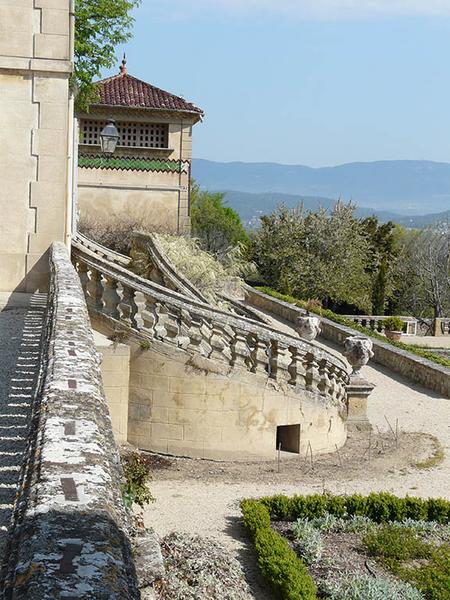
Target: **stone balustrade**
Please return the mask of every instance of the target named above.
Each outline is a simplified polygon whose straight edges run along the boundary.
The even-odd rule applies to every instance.
[[[89,310],[93,315],[102,315],[118,328],[122,327],[130,333],[152,340],[156,340],[222,365],[229,369],[237,368],[267,377],[283,385],[304,389],[326,398],[329,402],[339,405],[345,404],[346,389],[349,379],[345,362],[313,344],[285,334],[253,320],[215,309],[205,303],[133,274],[117,262],[109,261],[108,257],[98,255],[94,249],[74,241],[72,257],[83,288]]]
[[[388,316],[360,315],[341,315],[346,319],[350,320],[359,325],[380,333],[384,333],[384,321]],[[416,318],[405,316],[398,317],[406,324],[406,330],[403,335],[417,335],[418,331],[418,322]]]

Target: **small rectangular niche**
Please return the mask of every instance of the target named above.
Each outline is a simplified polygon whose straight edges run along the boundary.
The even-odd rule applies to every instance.
[[[276,449],[278,449],[281,443],[281,450],[287,452],[295,453],[300,454],[300,424],[291,425],[277,426],[276,445]]]

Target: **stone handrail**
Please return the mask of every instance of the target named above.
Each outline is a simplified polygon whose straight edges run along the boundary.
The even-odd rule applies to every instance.
[[[73,243],[79,247],[84,247],[94,252],[98,255],[103,257],[110,262],[116,263],[124,267],[128,267],[131,261],[130,257],[123,255],[108,248],[96,242],[94,242],[82,234],[77,231],[76,237],[73,242]]]
[[[142,253],[150,259],[151,267],[148,277],[153,281],[160,283],[166,287],[179,292],[193,299],[208,303],[208,301],[196,286],[182,274],[178,271],[161,246],[157,234],[141,232],[134,232],[132,237],[133,241],[133,252]],[[264,323],[265,321],[258,312],[254,310],[243,302],[229,294],[218,294],[229,306],[231,311],[238,315],[250,318]]]
[[[143,252],[150,260],[154,269],[156,270],[164,286],[179,292],[188,297],[194,299],[207,303],[208,301],[194,285],[185,277],[177,271],[172,263],[167,257],[159,242],[158,237],[154,233],[134,232],[132,237],[133,251]],[[150,274],[149,278],[155,280]]]
[[[41,350],[42,378],[43,385],[35,408],[28,453],[17,501],[6,570],[5,598],[35,599],[40,598],[86,598],[138,599],[139,595],[128,534],[128,518],[122,502],[121,485],[122,471],[101,380],[100,367],[81,285],[71,264],[66,247],[61,243],[53,243],[50,254],[51,281],[46,326],[47,338]]]
[[[85,247],[73,245],[72,257],[86,295],[88,307],[91,313],[105,317],[118,327],[125,327],[130,332],[149,339],[159,340],[191,353],[231,368],[237,367],[272,379],[280,383],[302,388],[321,395],[334,403],[344,403],[349,379],[346,363],[314,344],[280,332],[256,321],[213,308],[208,304],[192,299],[149,280],[140,277],[117,264],[111,263]]]
[[[388,318],[387,316],[363,315],[342,315],[343,317],[371,330],[381,333],[384,333],[384,320]],[[402,316],[398,316],[406,326],[406,331],[403,335],[417,335],[418,321],[414,317]]]

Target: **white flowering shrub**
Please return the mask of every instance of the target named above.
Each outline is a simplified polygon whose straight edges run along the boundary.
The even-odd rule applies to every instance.
[[[364,533],[378,526],[377,524],[367,517],[358,515],[346,518],[337,517],[327,512],[323,517],[319,517],[310,519],[309,522],[313,527],[325,533]]]
[[[296,545],[299,552],[306,564],[310,565],[319,561],[322,555],[323,549],[323,540],[320,531],[313,526],[308,520],[299,519],[293,524],[292,529]]]
[[[424,600],[424,596],[415,588],[409,584],[393,580],[372,577],[367,575],[349,575],[337,581],[330,581],[322,582],[321,586],[321,590],[329,600]]]

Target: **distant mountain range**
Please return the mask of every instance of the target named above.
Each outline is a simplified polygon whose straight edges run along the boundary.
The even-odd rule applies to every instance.
[[[277,193],[252,193],[221,190],[225,191],[226,204],[238,212],[244,224],[248,227],[257,227],[261,216],[265,214],[270,214],[279,204],[284,204],[291,209],[302,203],[305,209],[316,211],[320,206],[330,210],[337,201],[329,198],[305,196]],[[397,213],[358,206],[356,210],[357,217],[377,216],[381,222],[393,221],[406,227],[415,228],[422,228],[444,220],[450,220],[450,210],[426,215],[414,215],[408,216]]]
[[[272,163],[214,162],[196,158],[193,162],[193,176],[203,188],[218,191],[226,191],[228,203],[239,212],[246,223],[251,223],[261,215],[270,213],[281,201],[292,207],[302,200],[306,208],[330,207],[339,197],[346,201],[352,199],[358,206],[360,216],[375,214],[382,220],[394,220],[410,227],[424,226],[450,215],[450,164],[427,161],[382,161],[370,163],[352,163],[334,167],[315,168]]]

